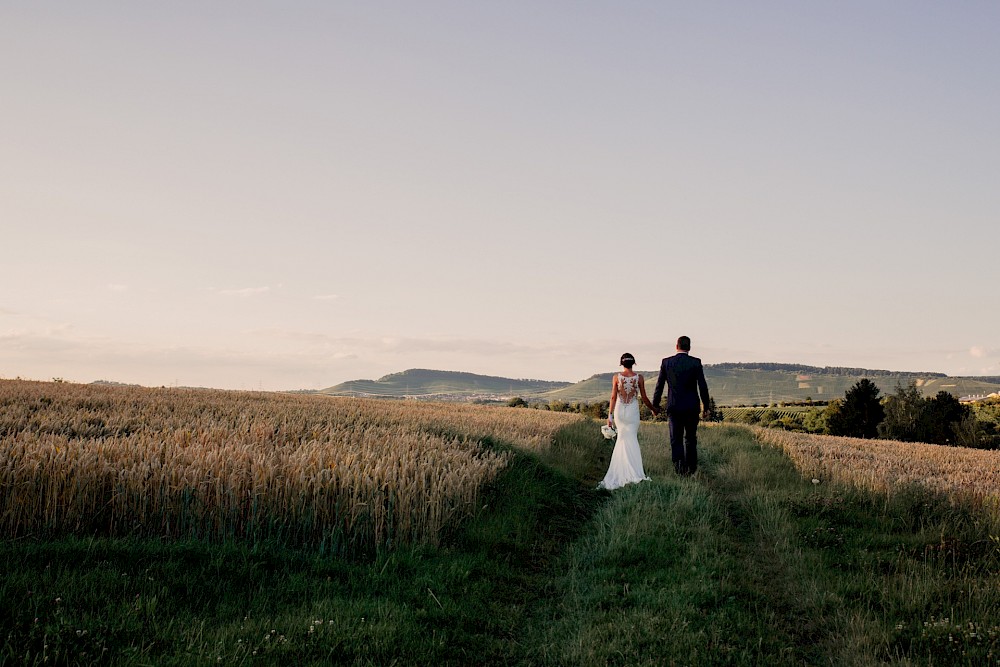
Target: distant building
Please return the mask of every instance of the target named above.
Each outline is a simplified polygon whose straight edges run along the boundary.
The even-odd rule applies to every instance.
[[[988,394],[979,394],[966,396],[959,398],[960,403],[973,403],[990,399],[1000,398],[1000,393],[996,392]]]

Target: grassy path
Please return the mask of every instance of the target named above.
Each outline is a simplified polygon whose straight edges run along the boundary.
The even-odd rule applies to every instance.
[[[904,488],[890,499],[804,480],[779,451],[758,445],[745,429],[716,427],[702,429],[702,468],[693,479],[674,476],[663,424],[644,424],[640,434],[646,467],[653,480],[608,493],[594,490],[608,463],[611,447],[586,423],[562,432],[551,452],[540,458],[521,454],[483,498],[479,513],[436,548],[402,549],[366,560],[333,560],[300,550],[122,539],[0,540],[0,664],[505,665],[983,665],[1000,663],[1000,549],[988,522],[927,494]]]
[[[758,665],[998,664],[1000,647],[1000,555],[988,536],[988,525],[939,499],[910,489],[886,499],[805,481],[778,451],[758,445],[745,430],[729,428],[703,429],[703,466],[695,478],[681,479],[670,473],[664,428],[644,424],[644,458],[655,481],[620,490],[598,512],[584,536],[570,548],[560,587],[565,597],[536,637],[539,653],[549,664]]]
[[[594,519],[586,535],[572,547],[563,586],[567,592],[563,617],[546,631],[547,658],[554,664],[756,664],[764,661],[794,664],[813,661],[815,628],[823,626],[814,602],[792,590],[800,564],[788,560],[783,535],[790,530],[756,490],[760,481],[747,478],[775,470],[733,452],[728,439],[742,440],[743,432],[732,432],[723,437],[704,437],[702,470],[696,478],[684,479],[672,475],[662,429],[644,428],[644,458],[655,481],[618,490]],[[758,447],[755,456],[768,455]]]

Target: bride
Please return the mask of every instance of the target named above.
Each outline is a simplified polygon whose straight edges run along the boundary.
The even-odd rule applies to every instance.
[[[643,376],[634,372],[632,368],[636,362],[632,354],[626,353],[621,356],[620,363],[624,370],[614,376],[609,409],[608,426],[616,425],[617,437],[608,472],[597,488],[615,489],[630,483],[638,482],[651,479],[644,474],[641,454],[637,437],[640,418],[638,397],[655,415],[656,411],[646,394]]]

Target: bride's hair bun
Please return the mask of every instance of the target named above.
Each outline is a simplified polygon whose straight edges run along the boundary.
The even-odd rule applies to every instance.
[[[629,369],[635,364],[635,360],[634,356],[630,353],[625,352],[621,357],[619,364]]]

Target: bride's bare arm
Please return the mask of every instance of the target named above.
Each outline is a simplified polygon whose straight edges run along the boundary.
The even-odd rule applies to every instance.
[[[611,425],[618,394],[618,375],[616,374],[613,378],[613,384],[611,396],[610,401],[608,419],[608,424]]]
[[[639,374],[639,386],[640,390],[641,398],[643,402],[650,410],[654,415],[657,414],[657,410],[647,396],[645,388],[643,375]]]

